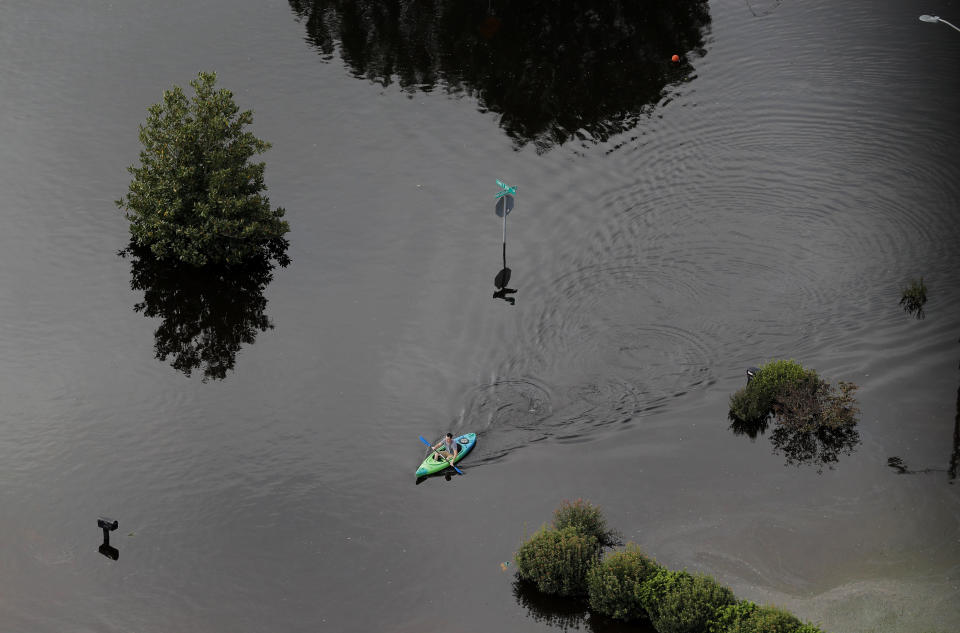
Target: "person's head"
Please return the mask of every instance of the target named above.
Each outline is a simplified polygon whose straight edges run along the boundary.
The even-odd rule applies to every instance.
[[[453,438],[452,433],[447,432],[446,437],[447,439],[451,439]]]

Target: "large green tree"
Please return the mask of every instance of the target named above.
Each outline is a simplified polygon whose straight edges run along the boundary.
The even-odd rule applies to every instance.
[[[285,234],[290,230],[282,208],[271,209],[265,190],[263,162],[251,162],[251,158],[269,149],[269,144],[244,129],[252,123],[252,111],[240,111],[229,90],[216,88],[216,73],[201,72],[190,84],[196,93],[189,99],[178,85],[164,92],[162,101],[151,106],[146,123],[140,126],[139,137],[143,147],[140,153],[140,163],[127,169],[133,175],[127,195],[117,201],[130,223],[131,239],[134,246],[149,249],[158,260],[181,262],[195,266],[214,264],[234,265],[256,259],[274,260],[282,266],[289,263]]]

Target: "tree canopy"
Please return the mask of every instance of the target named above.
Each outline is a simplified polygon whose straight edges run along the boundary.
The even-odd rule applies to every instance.
[[[138,129],[142,147],[138,164],[127,168],[133,177],[126,195],[116,202],[129,219],[132,246],[149,249],[158,260],[180,262],[194,266],[213,264],[238,264],[252,259],[265,258],[284,266],[288,264],[286,233],[290,230],[282,208],[271,209],[265,190],[264,162],[251,162],[251,158],[269,149],[270,145],[245,129],[253,120],[252,110],[240,111],[229,90],[216,88],[216,73],[200,72],[197,78],[190,82],[196,93],[189,99],[178,85],[164,92],[162,101],[149,107],[147,121]]]

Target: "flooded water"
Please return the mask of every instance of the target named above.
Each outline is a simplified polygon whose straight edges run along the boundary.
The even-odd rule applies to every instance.
[[[610,523],[669,567],[709,572],[744,598],[783,606],[833,632],[954,631],[960,629],[960,277],[960,32],[916,19],[921,12],[960,22],[949,2],[714,2],[612,3],[605,10],[563,1],[535,10],[512,2],[453,3],[270,1],[151,2],[6,0],[0,8],[0,439],[0,629],[7,631],[539,631],[611,628],[581,612],[523,594],[500,567],[563,499],[584,497],[603,507]],[[214,70],[242,107],[255,110],[253,132],[274,145],[264,157],[271,202],[287,209],[292,265],[234,280],[173,277],[116,255],[128,242],[127,223],[112,202],[125,193],[147,107],[173,84],[185,85],[201,70]],[[764,434],[736,434],[727,419],[728,396],[745,382],[744,369],[774,358],[794,358],[831,379],[860,384],[859,442],[834,462],[791,464]],[[414,482],[423,444],[449,431],[479,434],[462,476]],[[921,277],[929,290],[922,320],[899,307],[901,288]],[[101,514],[117,519],[116,562],[99,554]],[[518,188],[505,227],[495,212],[496,178]]]

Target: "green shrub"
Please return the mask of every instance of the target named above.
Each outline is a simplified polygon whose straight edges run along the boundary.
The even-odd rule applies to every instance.
[[[554,511],[553,520],[553,527],[558,530],[571,526],[581,533],[594,536],[597,540],[601,547],[610,547],[622,544],[620,534],[616,531],[608,528],[605,518],[599,508],[582,499],[578,499],[572,502],[565,501]]]
[[[743,601],[732,605],[728,605],[717,609],[714,616],[707,625],[707,633],[823,633],[820,629],[811,624],[805,624],[794,615],[784,610],[770,606],[761,607],[749,601]]]
[[[806,369],[794,360],[774,360],[762,366],[756,376],[730,397],[730,417],[735,420],[746,421],[757,421],[765,419],[774,411],[780,392],[786,387],[817,379],[816,372]]]
[[[587,578],[587,582],[590,608],[594,611],[611,618],[628,621],[646,617],[646,611],[639,599],[638,593],[640,585],[647,579],[662,569],[658,563],[644,554],[640,548],[633,544],[627,544],[626,549],[609,555],[599,564],[590,569]]]
[[[638,598],[646,610],[653,626],[660,633],[701,633],[718,608],[734,604],[736,600],[732,591],[716,582],[713,578],[700,574],[692,575],[685,571],[672,571],[663,569],[646,580],[637,590]]]
[[[544,527],[520,547],[515,557],[518,575],[521,580],[532,582],[543,593],[565,596],[585,596],[587,592],[586,580],[588,571],[599,561],[600,546],[595,536],[583,533],[572,527],[557,530]]]
[[[749,620],[758,607],[754,602],[744,600],[728,605],[716,609],[712,618],[707,622],[706,633],[732,633],[745,631],[749,629],[743,629],[741,624]]]

